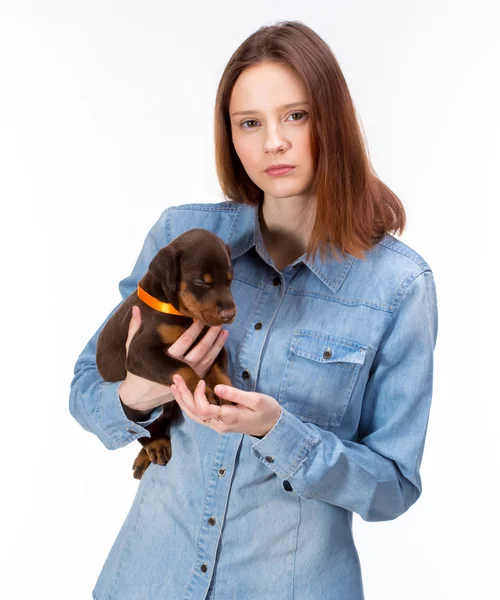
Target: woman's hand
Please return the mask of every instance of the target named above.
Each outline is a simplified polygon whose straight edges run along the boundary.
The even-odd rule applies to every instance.
[[[171,345],[167,353],[191,366],[200,377],[204,376],[208,371],[222,348],[228,336],[228,332],[222,329],[222,325],[210,327],[202,339],[192,349],[187,355],[183,356],[202,330],[204,326],[201,322],[195,320],[191,326]],[[117,389],[123,405],[130,410],[129,414],[133,415],[135,420],[139,420],[156,407],[174,400],[170,386],[148,380],[127,371],[126,378]],[[141,324],[141,314],[138,306],[133,306],[126,343],[126,355],[127,357],[131,341]]]
[[[185,352],[193,343],[203,329],[205,325],[196,319],[193,323],[165,352],[169,355],[188,364],[197,374],[201,379],[208,372],[222,348],[228,336],[228,331],[222,329],[222,325],[218,326],[211,326],[207,331],[202,339],[184,356]]]
[[[214,391],[222,399],[234,402],[236,406],[225,404],[221,406],[209,404],[205,394],[206,384],[202,379],[192,395],[181,376],[176,374],[173,378],[176,385],[170,386],[175,399],[181,408],[190,418],[199,423],[211,428],[220,433],[231,432],[245,433],[256,436],[264,436],[273,428],[281,415],[282,409],[280,404],[271,396],[260,393],[243,391],[231,386],[223,385],[216,385]]]

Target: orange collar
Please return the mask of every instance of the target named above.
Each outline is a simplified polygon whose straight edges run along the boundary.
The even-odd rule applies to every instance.
[[[146,304],[155,310],[161,312],[175,315],[184,316],[181,312],[177,311],[172,304],[160,301],[152,296],[148,293],[138,284],[137,294],[140,299]]]

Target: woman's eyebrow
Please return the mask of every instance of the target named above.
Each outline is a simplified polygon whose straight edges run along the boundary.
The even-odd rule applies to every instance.
[[[307,101],[298,101],[300,102],[289,103],[277,108],[276,111],[277,111],[281,109],[291,108],[300,105],[309,104],[309,102]],[[247,110],[245,111],[240,111],[232,113],[231,116],[240,115],[245,115],[257,113],[260,111],[256,110]]]

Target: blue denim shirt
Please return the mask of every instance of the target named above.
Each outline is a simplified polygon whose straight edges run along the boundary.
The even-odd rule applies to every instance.
[[[412,249],[388,233],[362,260],[349,255],[337,261],[329,251],[327,260],[298,258],[280,272],[276,268],[263,242],[256,208],[228,201],[209,204],[188,204],[167,208],[150,230],[132,273],[118,284],[123,300],[133,292],[157,251],[185,231],[198,226],[213,231],[231,246],[234,275],[232,289],[238,316],[228,328],[229,373],[236,388],[269,394],[280,402],[283,412],[272,430],[261,439],[236,432],[221,434],[185,416],[171,427],[173,457],[166,466],[150,465],[140,482],[134,501],[99,576],[92,596],[98,600],[360,600],[364,597],[360,564],[352,533],[353,511],[366,521],[392,520],[401,515],[420,497],[422,486],[419,473],[431,403],[434,351],[438,324],[435,282],[429,264]],[[120,448],[149,433],[143,428],[159,416],[161,408],[154,409],[148,421],[135,423],[125,417],[117,391],[120,382],[104,382],[96,370],[95,355],[97,336],[116,306],[77,358],[70,394],[70,412],[83,428],[95,434],[108,449]]]

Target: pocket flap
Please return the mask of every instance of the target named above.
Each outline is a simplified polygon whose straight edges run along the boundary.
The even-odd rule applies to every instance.
[[[311,330],[295,330],[291,345],[291,350],[300,356],[322,363],[337,363],[335,362],[348,363],[363,364],[365,359],[367,346],[340,337]]]

